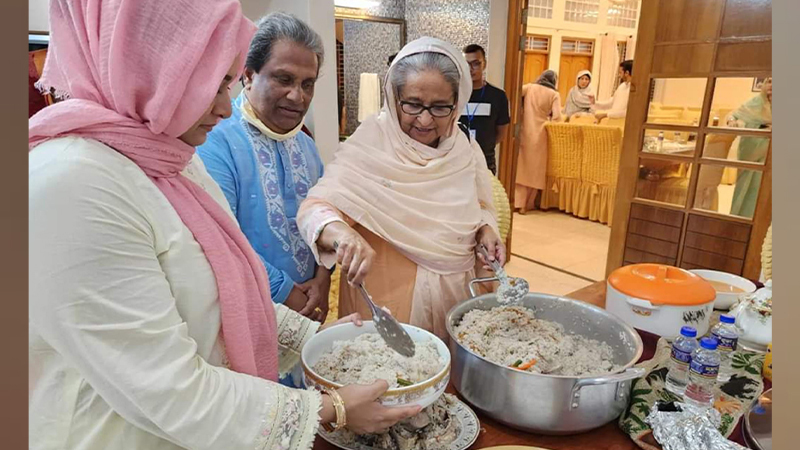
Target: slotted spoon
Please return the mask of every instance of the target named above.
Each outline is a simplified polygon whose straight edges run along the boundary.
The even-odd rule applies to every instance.
[[[387,345],[398,353],[406,357],[412,357],[415,353],[415,343],[405,330],[393,316],[384,310],[380,308],[373,302],[371,297],[363,285],[359,283],[359,290],[372,311],[373,321],[378,332]]]
[[[497,260],[490,260],[488,251],[484,245],[480,244],[478,248],[486,261],[495,274],[499,282],[497,297],[498,302],[502,304],[516,303],[522,300],[525,295],[529,293],[529,285],[527,281],[521,278],[513,277],[509,277]]]
[[[388,346],[403,356],[407,357],[411,357],[415,355],[415,346],[414,342],[405,330],[393,316],[381,308],[376,305],[361,282],[358,287],[362,296],[372,312],[373,322],[379,334]],[[334,241],[333,245],[334,251],[338,251],[338,242]]]

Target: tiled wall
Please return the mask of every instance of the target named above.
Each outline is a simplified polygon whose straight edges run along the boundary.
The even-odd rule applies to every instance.
[[[363,10],[356,10],[344,8],[336,8],[336,13],[342,13],[350,15],[357,15],[401,19],[405,19],[405,10],[406,0],[382,0],[379,6]]]
[[[423,36],[431,36],[450,42],[460,49],[469,44],[476,43],[488,49],[489,31],[490,0],[406,0],[406,17],[408,42]]]
[[[346,135],[354,132],[358,125],[358,107],[360,76],[361,73],[377,73],[381,84],[382,106],[383,96],[383,81],[388,69],[387,63],[388,57],[400,50],[400,26],[396,24],[351,20],[344,20],[344,36],[345,40],[344,53],[345,81],[345,91],[347,114]]]
[[[406,43],[424,36],[436,37],[450,42],[460,49],[469,44],[476,43],[488,49],[490,8],[490,0],[383,0],[379,6],[366,10],[336,9],[337,13],[398,19],[404,19],[406,23]],[[346,134],[351,134],[357,126],[358,102],[358,92],[361,73],[377,73],[381,82],[381,93],[383,88],[383,79],[386,73],[388,56],[401,50],[397,25],[374,22],[365,22],[345,19],[344,44],[345,62],[345,90],[347,114]]]

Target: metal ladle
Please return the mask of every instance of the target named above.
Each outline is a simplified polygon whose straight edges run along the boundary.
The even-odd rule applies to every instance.
[[[529,293],[529,285],[527,281],[521,278],[513,277],[509,277],[496,259],[490,261],[488,251],[483,244],[479,244],[478,248],[486,261],[495,274],[499,282],[499,287],[497,293],[497,299],[500,304],[516,303],[522,300],[525,295]]]
[[[407,357],[411,357],[415,355],[415,343],[396,319],[389,313],[376,305],[362,283],[357,286],[363,298],[368,305],[372,313],[373,322],[379,334],[388,346],[403,356]],[[338,251],[338,242],[334,240],[333,247],[334,251]]]
[[[373,321],[378,332],[387,345],[398,353],[406,357],[411,357],[415,355],[415,343],[396,319],[386,311],[376,305],[367,291],[362,284],[359,284],[359,290],[372,311]]]

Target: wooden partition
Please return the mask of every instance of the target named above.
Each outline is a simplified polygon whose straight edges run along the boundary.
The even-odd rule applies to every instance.
[[[768,122],[727,121],[732,115],[743,118],[742,105],[759,96],[759,83],[771,76],[771,0],[645,0],[642,4],[632,85],[627,115],[607,269],[607,274],[622,265],[643,262],[660,262],[687,268],[709,268],[758,278],[760,270],[760,248],[771,221],[771,106]],[[658,102],[673,108],[683,106],[690,118],[675,122],[667,113],[656,120],[653,104]],[[766,117],[766,109],[761,108],[758,117]]]

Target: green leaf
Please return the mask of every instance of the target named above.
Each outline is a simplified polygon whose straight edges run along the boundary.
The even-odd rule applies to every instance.
[[[631,416],[632,421],[636,423],[639,427],[638,427],[637,431],[643,431],[649,429],[649,426],[639,418],[637,416],[633,415],[634,416]]]
[[[622,431],[626,434],[630,435],[634,435],[635,431],[631,422],[629,421],[625,421],[621,426]]]
[[[671,392],[665,389],[661,391],[659,391],[660,397],[660,398],[666,402],[677,401],[682,401],[682,399]]]
[[[649,406],[645,404],[638,404],[637,406],[636,404],[636,409],[641,415],[645,417],[649,415],[651,411]]]
[[[759,375],[761,372],[762,371],[758,369],[753,367],[746,367],[745,370],[747,372],[754,375]]]
[[[730,428],[733,423],[734,419],[731,415],[725,414],[724,414],[721,419],[721,423],[719,428],[718,429],[723,436],[727,435]]]
[[[732,361],[732,367],[737,368],[742,368],[748,365],[752,356],[753,355],[741,353],[734,353]]]
[[[638,397],[650,394],[654,390],[650,389],[636,389],[631,392],[631,397]]]

